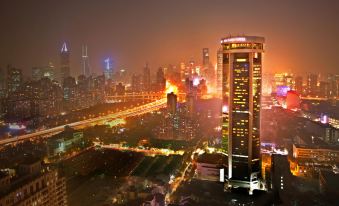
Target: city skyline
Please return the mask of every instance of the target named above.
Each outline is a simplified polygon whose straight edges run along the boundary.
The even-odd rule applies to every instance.
[[[40,2],[39,9],[21,2],[22,6],[18,7],[15,1],[1,3],[1,18],[0,23],[8,28],[1,33],[2,46],[0,50],[1,59],[0,64],[2,68],[9,64],[22,69],[26,75],[32,67],[47,65],[50,60],[59,68],[58,51],[64,41],[68,42],[72,52],[70,61],[72,75],[81,75],[81,55],[82,45],[87,44],[89,58],[94,72],[99,73],[103,71],[103,62],[108,56],[112,57],[114,69],[123,68],[134,73],[142,68],[147,61],[153,70],[162,65],[175,64],[191,59],[199,62],[201,57],[200,48],[210,48],[210,60],[216,64],[216,55],[220,37],[230,34],[243,34],[265,36],[268,44],[265,53],[265,72],[269,71],[276,72],[287,71],[297,73],[322,71],[333,74],[339,66],[335,53],[339,46],[335,39],[339,32],[339,25],[330,23],[338,17],[339,2],[328,0],[319,4],[307,1],[289,1],[269,3],[262,1],[251,2],[245,1],[214,1],[212,5],[202,1],[186,1],[177,6],[175,1],[165,3],[150,1],[141,3],[131,3],[127,1],[104,2],[91,8],[91,2],[81,1],[81,9],[78,1],[52,3]],[[244,8],[243,15],[239,15],[233,8]],[[315,60],[319,58],[327,59],[321,63]],[[324,15],[312,15],[315,10]],[[137,52],[136,48],[143,48],[143,53]],[[91,17],[96,14],[95,22]],[[246,20],[250,15],[251,21]],[[226,8],[230,12],[223,12]],[[325,47],[327,52],[322,52]],[[124,18],[123,22],[118,19]]]
[[[120,206],[269,206],[337,205],[339,192],[339,61],[337,57],[339,48],[339,3],[334,0],[315,1],[219,0],[107,0],[93,1],[87,0],[33,1],[3,0],[0,4],[0,75],[0,206],[33,205],[91,206],[95,205]]]

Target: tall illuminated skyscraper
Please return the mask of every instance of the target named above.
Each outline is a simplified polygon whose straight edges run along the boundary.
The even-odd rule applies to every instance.
[[[61,67],[60,68],[60,80],[62,83],[64,79],[70,76],[70,52],[68,48],[67,47],[66,43],[63,43],[60,55]]]
[[[91,72],[88,59],[87,46],[88,45],[84,45],[83,47],[82,45],[82,74],[87,77],[91,75]]]
[[[261,87],[262,65],[262,55],[264,51],[264,38],[251,36],[238,36],[225,38],[221,40],[223,55],[223,104],[222,108],[223,118],[222,132],[223,136],[223,145],[225,152],[228,156],[228,171],[226,174],[227,180],[225,186],[227,188],[241,187],[248,189],[250,194],[256,189],[263,189],[260,179],[261,175],[260,144],[260,111]]]
[[[104,60],[105,65],[104,72],[105,80],[112,80],[113,78],[113,71],[112,62],[110,58],[108,58]]]

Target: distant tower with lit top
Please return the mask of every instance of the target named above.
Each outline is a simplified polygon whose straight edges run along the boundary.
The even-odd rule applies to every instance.
[[[108,80],[112,80],[113,78],[113,73],[112,62],[110,58],[108,58],[104,60],[105,64],[104,74],[106,82]]]
[[[83,45],[82,48],[82,74],[87,77],[89,77],[91,74],[91,72],[88,59],[87,45]]]
[[[226,180],[225,189],[241,187],[248,189],[251,195],[255,189],[264,190],[264,185],[261,180],[260,136],[260,126],[261,86],[263,51],[264,53],[264,38],[252,36],[237,36],[233,37],[223,38],[221,41],[223,60],[222,87],[223,104],[222,108],[223,120],[222,126],[223,144],[223,148],[228,157],[228,171],[226,175]]]
[[[60,78],[61,82],[66,78],[70,76],[70,52],[68,48],[67,47],[66,43],[63,43],[60,55]]]

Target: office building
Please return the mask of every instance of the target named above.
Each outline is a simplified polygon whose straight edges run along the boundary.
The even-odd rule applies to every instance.
[[[172,92],[170,93],[168,93],[167,96],[167,107],[168,113],[173,114],[175,114],[177,110],[177,95]]]
[[[88,57],[87,45],[83,45],[82,48],[82,74],[86,77],[90,76],[91,74],[91,73]]]
[[[104,76],[106,81],[109,80],[113,80],[113,70],[112,63],[110,58],[108,58],[104,60],[105,64],[104,72]]]
[[[309,74],[307,78],[307,95],[313,97],[317,96],[318,92],[318,76],[314,74]]]
[[[210,61],[209,56],[209,49],[207,48],[203,48],[203,52],[202,50],[203,54],[203,67],[205,67],[205,68],[209,66]]]
[[[217,74],[217,92],[220,96],[222,92],[222,81],[223,83],[222,79],[223,63],[223,50],[221,49],[219,49],[217,53],[217,72],[216,70]]]
[[[10,65],[8,65],[7,70],[7,89],[8,93],[12,93],[18,90],[21,85],[22,85],[23,81],[23,77],[22,70],[20,69],[15,68]]]
[[[123,85],[120,81],[120,83],[116,85],[115,91],[116,95],[125,95],[125,85]]]
[[[295,90],[298,94],[303,95],[303,78],[301,76],[297,76],[295,79]]]
[[[164,73],[162,68],[160,67],[157,72],[156,77],[156,83],[157,91],[164,91],[166,87],[166,81]]]
[[[329,82],[324,81],[320,81],[319,86],[319,93],[318,93],[320,97],[326,98],[330,97],[331,92],[330,91],[330,86]]]
[[[3,206],[26,205],[33,205],[40,206],[44,205],[55,206],[60,206],[58,205],[67,206],[66,181],[64,177],[61,177],[59,173],[55,170],[47,168],[42,168],[40,161],[32,161],[21,164],[16,172],[16,175],[14,176],[6,172],[0,172],[0,205]]]
[[[77,104],[76,106],[77,100],[77,87],[76,83],[75,78],[71,77],[68,77],[64,79],[63,84],[63,93],[64,105],[66,110],[71,110],[77,108]]]
[[[132,92],[140,92],[142,89],[142,77],[143,76],[134,74],[132,75],[131,88]]]
[[[0,70],[0,99],[5,97],[6,95],[6,81],[5,76],[6,78],[5,72],[1,67]]]
[[[226,190],[233,187],[239,187],[248,188],[250,195],[256,189],[261,189],[262,185],[259,180],[261,168],[260,155],[260,120],[262,61],[264,49],[264,38],[251,36],[239,36],[235,37],[230,37],[222,39],[221,43],[223,51],[223,104],[222,108],[223,118],[222,128],[223,140],[223,148],[228,157],[228,171],[226,175],[227,180],[225,186]]]
[[[66,78],[70,76],[70,52],[68,48],[67,47],[66,43],[63,43],[60,55],[60,82],[61,82]]]
[[[227,157],[224,155],[220,153],[203,153],[197,157],[196,164],[197,168],[196,173],[197,178],[203,180],[213,181],[218,182],[220,179],[220,169],[223,169],[225,164],[227,163]]]
[[[48,66],[40,67],[33,67],[32,70],[32,79],[33,81],[37,81],[43,78],[49,78],[51,80],[55,80],[55,70],[54,65],[50,62]]]

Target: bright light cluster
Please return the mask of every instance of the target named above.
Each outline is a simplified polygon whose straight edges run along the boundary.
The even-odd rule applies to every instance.
[[[166,81],[166,91],[165,89],[166,94],[174,92],[172,93],[176,94],[178,93],[178,87],[176,85],[172,84],[168,81]]]

